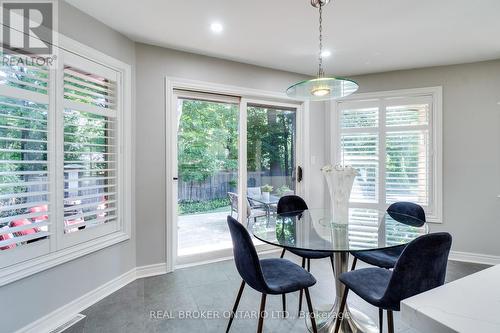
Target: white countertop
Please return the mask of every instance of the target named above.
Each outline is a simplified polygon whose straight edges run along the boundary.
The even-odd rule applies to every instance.
[[[447,333],[451,332],[490,333],[500,333],[500,265],[497,265],[421,294],[404,300],[401,305],[402,318],[410,326],[424,333]]]

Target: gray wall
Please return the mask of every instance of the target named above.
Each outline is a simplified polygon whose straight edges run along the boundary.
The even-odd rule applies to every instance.
[[[355,77],[360,86],[360,92],[369,92],[433,86],[443,86],[443,145],[444,220],[442,225],[432,225],[432,231],[449,231],[453,236],[453,250],[499,256],[500,250],[498,238],[500,234],[500,199],[496,197],[500,192],[500,105],[496,104],[500,101],[500,60],[487,62],[392,72]]]
[[[193,54],[142,44],[136,44],[137,82],[137,170],[136,174],[137,192],[137,265],[144,265],[165,262],[165,223],[167,217],[165,209],[165,137],[166,133],[165,114],[165,76],[169,76],[271,91],[281,92],[292,83],[303,78],[303,76],[285,72]],[[318,158],[323,157],[324,143],[319,136],[310,142]],[[324,104],[317,103],[310,108],[316,113],[324,116]],[[322,119],[315,120],[310,124],[323,129]],[[324,194],[320,193],[318,200],[322,200]]]
[[[31,276],[0,288],[0,311],[2,319],[2,332],[12,332],[34,321],[135,267],[135,230],[132,230],[132,240],[124,242]],[[59,28],[60,32],[80,42],[132,65],[135,63],[135,56],[134,45],[131,41],[102,24],[61,1],[59,8]]]

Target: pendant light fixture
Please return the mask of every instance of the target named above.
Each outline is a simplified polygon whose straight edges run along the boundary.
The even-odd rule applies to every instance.
[[[289,97],[305,100],[320,101],[335,99],[347,96],[355,92],[358,88],[358,84],[354,81],[343,78],[335,77],[327,77],[324,75],[323,64],[323,43],[322,20],[322,15],[323,7],[328,4],[331,0],[311,0],[311,5],[314,7],[319,9],[319,59],[318,74],[316,78],[299,82],[289,87],[286,92]]]

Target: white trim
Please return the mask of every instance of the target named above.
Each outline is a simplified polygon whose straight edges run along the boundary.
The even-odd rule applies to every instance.
[[[451,251],[449,256],[449,260],[455,261],[475,263],[482,264],[492,265],[496,265],[500,264],[500,256],[496,256],[469,252]]]
[[[96,238],[67,248],[61,248],[62,240],[61,233],[63,228],[57,225],[58,221],[62,221],[62,209],[57,209],[60,205],[60,189],[63,182],[55,177],[51,183],[51,203],[54,208],[53,215],[59,214],[52,226],[55,233],[50,239],[51,252],[40,256],[5,267],[0,270],[0,286],[7,284],[55,266],[118,243],[130,239],[132,227],[132,205],[136,204],[131,200],[133,176],[132,171],[132,144],[131,140],[132,134],[131,112],[132,108],[131,94],[132,90],[131,73],[131,66],[127,64],[60,34],[59,38],[61,42],[60,48],[107,67],[117,72],[120,80],[117,84],[123,83],[121,95],[119,101],[122,105],[121,125],[122,139],[118,142],[121,155],[119,162],[122,169],[118,171],[122,193],[119,197],[121,210],[119,214],[120,222],[119,229],[109,234],[102,234]],[[63,107],[61,96],[62,92],[59,85],[55,90],[55,82],[60,82],[62,76],[60,67],[50,68],[50,78],[49,82],[51,90],[49,97],[53,99],[49,104],[52,123],[50,127],[55,128],[50,135],[50,140],[54,140],[55,136],[61,134],[61,122],[59,109]],[[56,175],[54,167],[60,168],[61,164],[56,166],[54,158],[61,160],[62,143],[60,139],[50,159],[51,172]],[[56,79],[51,78],[57,72]]]
[[[166,264],[167,263],[158,263],[160,264],[155,264],[144,266],[142,266],[136,267],[136,279],[149,277],[153,276],[162,275],[167,273]]]
[[[120,289],[132,282],[138,279],[152,276],[161,275],[166,273],[166,263],[160,263],[146,266],[142,266],[134,268],[74,300],[57,309],[20,329],[15,333],[40,333],[49,332],[69,321],[80,312]]]
[[[240,122],[239,135],[246,134],[246,123],[242,124],[241,119],[247,119],[242,117],[241,111],[241,105],[246,104],[247,100],[258,103],[267,102],[266,104],[297,108],[297,112],[299,113],[308,111],[308,103],[296,99],[292,99],[284,93],[214,83],[166,76],[165,79],[165,105],[164,126],[166,133],[165,140],[166,148],[165,156],[166,174],[165,180],[166,216],[166,225],[165,232],[166,248],[165,248],[167,267],[168,272],[173,271],[176,267],[175,261],[177,249],[177,235],[176,212],[177,206],[174,200],[176,199],[175,186],[173,186],[173,178],[178,177],[176,168],[176,161],[177,155],[173,143],[176,142],[177,130],[177,113],[170,112],[172,107],[175,107],[175,94],[174,90],[183,90],[214,94],[232,96],[241,98],[240,103],[240,111],[239,116]],[[246,165],[241,165],[243,161],[239,161],[239,191],[246,189],[246,169]],[[244,156],[246,162],[246,145],[239,144],[239,152],[240,156]],[[301,144],[297,135],[297,152],[306,151],[307,147],[299,147]],[[297,154],[296,165],[301,165],[304,161],[303,157]],[[246,203],[239,202],[240,209],[244,209]],[[297,126],[298,135],[308,132],[299,130]],[[304,191],[303,187],[298,184],[297,189]],[[308,119],[307,115],[299,120]],[[240,195],[240,201],[244,200]],[[239,216],[247,216],[240,213]]]
[[[246,98],[242,98],[240,102],[238,118],[239,123],[238,130],[238,186],[237,190],[238,194],[238,221],[244,225],[247,225],[247,210],[248,201],[246,196],[247,190],[247,176],[248,178],[247,170],[248,166],[247,161],[247,119],[248,103]]]
[[[427,217],[427,222],[434,223],[443,223],[443,137],[442,106],[443,102],[442,98],[443,90],[442,86],[435,86],[430,87],[371,92],[354,94],[338,100],[331,104],[331,112],[335,115],[331,117],[331,145],[330,149],[332,164],[337,164],[340,151],[338,140],[338,136],[340,132],[338,128],[339,120],[339,114],[337,111],[341,109],[344,104],[348,105],[352,102],[357,101],[371,101],[384,99],[382,107],[385,109],[386,105],[385,100],[389,98],[399,98],[432,96],[432,152],[433,167],[432,186],[433,210],[432,215]],[[378,191],[379,195],[376,202],[379,202],[379,209],[385,209],[387,206],[380,199],[380,191]],[[371,129],[363,129],[363,132],[371,132]],[[386,157],[381,155],[379,151],[379,160]],[[380,128],[375,132],[380,133]],[[383,111],[381,106],[380,111]]]
[[[200,261],[183,264],[176,265],[175,269],[180,269],[199,266],[214,263],[231,260],[235,259],[233,255],[228,255],[226,256],[222,256],[217,258],[204,260]],[[269,247],[268,248],[266,243],[264,249],[260,250],[259,251],[259,247],[256,247],[258,251],[259,256],[262,255],[270,254],[275,253],[280,253],[283,249],[278,247],[269,245]]]
[[[10,266],[1,269],[2,273],[0,277],[0,286],[5,285],[34,274],[75,259],[118,243],[130,239],[129,235],[125,233],[114,233],[93,240],[88,242],[84,243],[38,257]]]

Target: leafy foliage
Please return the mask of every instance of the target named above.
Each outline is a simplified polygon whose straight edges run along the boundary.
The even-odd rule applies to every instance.
[[[179,215],[186,215],[199,213],[211,211],[220,208],[225,207],[231,205],[228,199],[219,198],[221,199],[214,199],[207,201],[183,201],[179,202]]]

